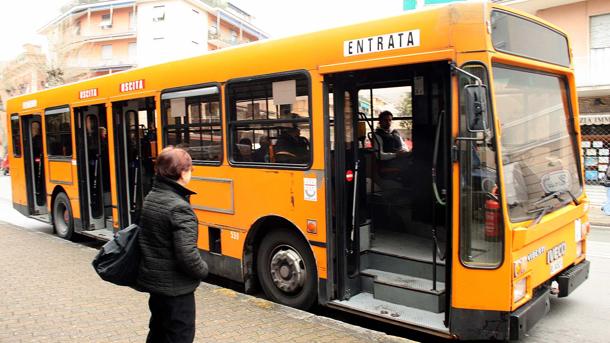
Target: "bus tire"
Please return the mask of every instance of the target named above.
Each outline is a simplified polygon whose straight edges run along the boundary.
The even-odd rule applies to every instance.
[[[73,214],[68,196],[62,192],[57,194],[53,203],[53,227],[56,234],[60,237],[68,240],[72,239],[74,232],[74,223]]]
[[[292,307],[302,309],[309,309],[317,299],[317,274],[315,260],[309,248],[305,242],[288,229],[270,231],[261,241],[257,253],[257,274],[264,292],[270,300]]]

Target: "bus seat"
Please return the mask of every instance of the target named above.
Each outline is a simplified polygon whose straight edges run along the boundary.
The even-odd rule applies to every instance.
[[[274,146],[275,145],[271,144],[269,146],[269,162],[271,163],[275,163],[275,159]]]

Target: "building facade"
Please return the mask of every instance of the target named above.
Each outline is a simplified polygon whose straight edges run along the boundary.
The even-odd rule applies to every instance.
[[[201,54],[208,51],[266,38],[266,34],[251,24],[251,16],[229,3],[221,7],[213,7],[200,0],[118,0],[79,4],[69,7],[65,12],[43,27],[38,31],[48,38],[51,61],[64,72],[64,81],[69,82],[124,70],[139,66],[144,66]]]
[[[22,53],[15,58],[0,65],[0,158],[4,156],[7,144],[6,139],[6,114],[4,110],[4,104],[9,97],[37,91],[46,88],[47,82],[47,72],[48,68],[46,56],[42,51],[41,47],[33,44],[24,44]]]
[[[568,34],[572,49],[573,63],[575,68],[577,91],[579,99],[580,122],[583,139],[583,149],[585,168],[585,175],[588,183],[596,183],[604,174],[610,164],[610,34],[610,0],[589,0],[585,1],[563,0],[495,0],[494,2],[513,7],[535,15],[559,27]]]

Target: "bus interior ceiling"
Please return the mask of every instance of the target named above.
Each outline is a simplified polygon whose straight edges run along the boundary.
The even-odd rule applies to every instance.
[[[432,188],[435,147],[439,148],[436,160],[436,180],[440,197],[448,200],[450,130],[449,126],[450,100],[449,65],[444,62],[361,71],[350,73],[352,91],[351,111],[354,115],[354,133],[358,164],[356,207],[354,222],[358,228],[358,257],[348,260],[348,292],[342,297],[354,307],[373,307],[405,321],[412,322],[422,318],[434,328],[445,330],[442,320],[445,307],[445,257],[450,205],[442,206],[437,201]],[[390,131],[395,130],[402,140],[402,151],[389,158],[381,157],[387,142],[377,133],[380,127],[379,114],[387,109],[394,114]],[[350,164],[350,158],[346,152],[346,165]],[[429,314],[422,317],[422,310]]]

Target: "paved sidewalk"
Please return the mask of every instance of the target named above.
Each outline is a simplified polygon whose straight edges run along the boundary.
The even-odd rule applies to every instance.
[[[94,272],[90,263],[96,253],[95,249],[60,239],[47,233],[29,231],[0,221],[0,342],[144,342],[147,334],[148,315],[147,295],[102,281]],[[197,312],[196,342],[410,342],[404,339],[365,329],[283,306],[216,286],[203,283],[196,292]]]

